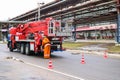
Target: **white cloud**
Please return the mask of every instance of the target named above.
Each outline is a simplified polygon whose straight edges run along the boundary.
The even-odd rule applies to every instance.
[[[37,6],[37,3],[43,2],[47,3],[52,1],[54,0],[0,0],[0,20],[7,20],[8,18],[12,18],[24,13],[30,10],[37,8],[38,4]]]

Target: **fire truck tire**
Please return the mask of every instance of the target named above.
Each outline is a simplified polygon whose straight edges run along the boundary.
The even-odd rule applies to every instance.
[[[25,54],[25,44],[23,43],[21,43],[21,47],[20,52],[23,54]]]
[[[9,43],[9,51],[12,52],[13,52],[12,43]]]
[[[30,55],[30,44],[28,43],[27,42],[25,51],[26,55]]]

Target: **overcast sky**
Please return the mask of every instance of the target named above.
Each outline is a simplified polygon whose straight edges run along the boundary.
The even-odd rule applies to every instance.
[[[53,0],[0,0],[0,21],[9,20],[7,19],[12,18],[22,14],[29,11],[38,7],[37,3],[44,2],[44,3],[48,3],[52,1],[55,1]]]

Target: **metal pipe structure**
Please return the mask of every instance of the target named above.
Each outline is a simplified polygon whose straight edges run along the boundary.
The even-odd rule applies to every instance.
[[[2,33],[1,28],[2,30],[1,24],[0,22],[0,42],[2,39]]]
[[[38,3],[38,22],[40,19],[40,9],[41,5],[45,4],[43,3]]]
[[[117,24],[117,34],[116,32],[117,43],[120,44],[120,0],[117,0],[117,13],[118,17]]]
[[[38,3],[38,22],[40,19],[40,3]]]
[[[0,23],[26,23],[26,21],[0,21]]]

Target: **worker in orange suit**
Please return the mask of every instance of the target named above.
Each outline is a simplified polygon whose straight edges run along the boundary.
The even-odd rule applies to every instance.
[[[51,49],[50,45],[50,41],[47,36],[44,36],[43,40],[42,41],[42,45],[44,49],[44,58],[50,58],[51,51],[50,47]]]

